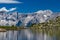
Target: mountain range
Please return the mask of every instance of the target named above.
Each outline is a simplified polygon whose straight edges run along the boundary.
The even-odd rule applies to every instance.
[[[30,26],[30,25],[35,23],[37,24],[37,23],[42,23],[42,22],[45,22],[51,19],[53,19],[56,18],[57,16],[60,16],[60,13],[59,12],[52,12],[51,10],[39,10],[40,11],[34,12],[34,13],[27,13],[28,14],[18,13],[18,12],[14,11],[16,8],[12,8],[8,10],[4,7],[0,9],[0,26],[12,26],[13,24],[14,26],[27,26],[27,27]],[[13,11],[13,12],[12,12]]]

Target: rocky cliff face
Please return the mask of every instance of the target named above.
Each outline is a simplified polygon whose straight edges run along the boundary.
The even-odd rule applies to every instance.
[[[56,14],[50,10],[42,10],[29,14],[31,13],[24,14],[16,12],[6,12],[5,10],[1,10],[3,11],[0,11],[0,25],[3,26],[7,26],[5,25],[9,26],[13,26],[11,25],[18,26],[28,26],[34,23],[41,23],[47,21],[47,20],[55,18],[56,16],[60,16],[60,13],[56,13]]]

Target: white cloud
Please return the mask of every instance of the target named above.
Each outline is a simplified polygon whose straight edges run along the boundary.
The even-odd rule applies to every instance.
[[[2,7],[0,10],[1,11],[9,12],[12,11],[16,10],[16,8],[12,8],[8,10],[7,11],[6,7]]]
[[[3,6],[0,10],[0,11],[4,11],[8,12],[10,10],[8,10],[4,7]]]
[[[16,10],[16,8],[11,8],[10,11]]]
[[[0,3],[8,3],[6,4],[15,3],[23,3],[15,0],[0,0]]]

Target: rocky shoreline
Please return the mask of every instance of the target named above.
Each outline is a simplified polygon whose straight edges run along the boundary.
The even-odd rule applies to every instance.
[[[0,32],[6,32],[8,30],[1,28],[0,27]]]

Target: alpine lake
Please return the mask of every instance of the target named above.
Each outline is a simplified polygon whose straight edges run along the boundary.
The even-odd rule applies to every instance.
[[[10,30],[0,31],[0,40],[60,40],[60,28],[52,29],[46,29],[34,28],[22,28],[19,30]],[[0,30],[1,30],[1,29],[0,28]]]

